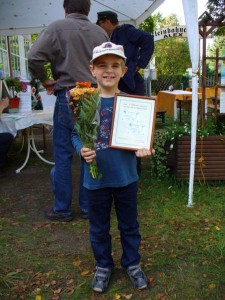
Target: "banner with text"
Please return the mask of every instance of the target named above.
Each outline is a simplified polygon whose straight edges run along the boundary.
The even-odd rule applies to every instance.
[[[154,41],[156,41],[169,38],[176,38],[174,37],[183,38],[187,38],[187,35],[186,26],[172,26],[170,27],[162,28],[154,31]]]

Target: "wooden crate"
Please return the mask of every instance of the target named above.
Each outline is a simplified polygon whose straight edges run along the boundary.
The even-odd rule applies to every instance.
[[[196,146],[195,169],[195,180],[225,180],[225,136],[207,136],[209,137],[204,137],[202,141],[198,137],[197,140]],[[167,155],[167,166],[171,168],[178,179],[188,179],[190,171],[190,137],[183,136],[177,139],[176,143],[173,150]],[[201,168],[198,160],[202,157],[204,159],[203,162],[205,166]]]

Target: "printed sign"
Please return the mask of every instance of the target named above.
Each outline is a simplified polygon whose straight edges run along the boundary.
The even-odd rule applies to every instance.
[[[164,39],[177,37],[182,38],[187,38],[187,35],[186,26],[171,26],[173,27],[160,28],[162,29],[155,30],[154,35],[154,41],[156,41]]]

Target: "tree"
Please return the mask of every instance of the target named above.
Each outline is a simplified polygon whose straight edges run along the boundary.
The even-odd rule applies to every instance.
[[[154,54],[156,65],[158,75],[184,74],[189,66],[190,68],[190,59],[188,43],[186,39],[180,38],[171,38],[155,42],[155,49]],[[163,19],[162,14],[158,13],[145,20],[145,22],[140,25],[140,28],[147,31],[151,32],[153,24],[154,26],[154,30],[171,26],[175,26],[179,25],[178,17],[174,13]]]
[[[155,46],[156,58],[156,63],[157,71],[158,75],[184,74],[186,71],[186,69],[190,67],[190,58],[188,44],[184,39],[178,38],[169,38],[171,39],[161,40],[163,41],[158,41]]]
[[[225,41],[224,36],[215,36],[213,40],[213,43],[209,46],[208,47],[207,52],[207,56],[210,57],[216,57],[216,51],[218,48],[218,56],[221,57],[222,57],[222,50],[224,50],[225,48]],[[216,62],[215,60],[208,60],[208,62],[209,68],[213,71],[211,72],[215,72],[216,64],[215,66]]]
[[[212,16],[214,20],[222,20],[224,21],[225,2],[224,0],[223,0],[208,0],[207,5],[207,12]],[[225,27],[220,26],[214,30],[214,34],[217,36],[224,36],[225,34]]]
[[[207,5],[207,9],[208,13],[214,17],[214,19],[217,19],[224,16],[225,6],[225,1],[223,0],[208,0]]]
[[[219,49],[219,56],[222,56],[222,50],[224,50],[225,48],[225,40],[223,36],[217,36],[215,37],[214,37],[212,45],[208,47],[207,51],[207,55],[214,57],[216,56],[216,49]]]
[[[163,18],[161,14],[159,13],[155,14],[152,18],[152,16],[148,17],[144,22],[139,25],[139,28],[146,31],[146,32],[153,33],[156,28],[158,28],[159,24],[163,21]]]

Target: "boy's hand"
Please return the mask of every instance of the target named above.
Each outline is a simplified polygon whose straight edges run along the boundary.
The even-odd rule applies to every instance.
[[[94,150],[87,148],[81,148],[81,152],[80,153],[83,158],[84,158],[87,163],[92,163],[96,156],[96,154],[95,150]]]
[[[145,157],[153,155],[155,152],[155,151],[153,148],[151,152],[149,149],[143,148],[141,149],[137,149],[139,150],[135,151],[136,156],[139,157]]]

